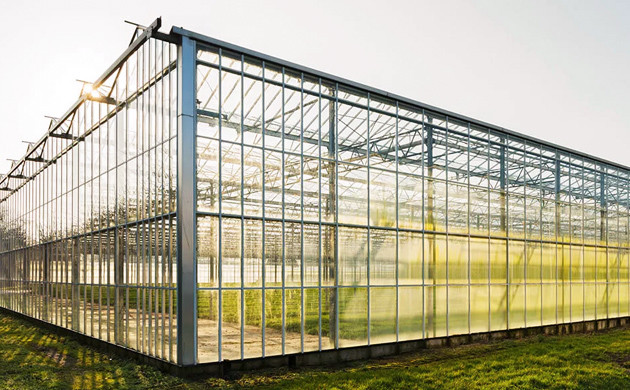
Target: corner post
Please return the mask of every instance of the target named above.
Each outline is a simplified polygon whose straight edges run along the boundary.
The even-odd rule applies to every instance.
[[[196,343],[196,289],[197,285],[196,264],[196,106],[196,83],[195,79],[196,69],[196,41],[182,35],[181,43],[178,47],[178,101],[177,121],[178,125],[177,134],[177,363],[182,366],[196,365],[197,352]]]

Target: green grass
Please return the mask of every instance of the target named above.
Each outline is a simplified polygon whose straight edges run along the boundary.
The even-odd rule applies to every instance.
[[[99,352],[70,338],[47,332],[20,319],[0,314],[0,389],[58,389],[77,388],[186,389],[262,387],[266,388],[311,389],[336,388],[345,389],[434,388],[575,388],[630,389],[630,330],[616,330],[598,333],[530,338],[423,351],[402,356],[323,368],[280,369],[236,375],[229,379],[206,378],[182,379],[170,376],[150,367]]]

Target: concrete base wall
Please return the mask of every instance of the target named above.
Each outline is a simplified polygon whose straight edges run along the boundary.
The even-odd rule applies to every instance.
[[[268,368],[310,366],[323,366],[341,363],[396,355],[409,352],[475,343],[481,343],[505,339],[515,339],[537,335],[557,335],[590,332],[615,328],[630,328],[630,317],[594,320],[572,323],[495,331],[400,342],[328,350],[249,359],[200,364],[192,366],[181,366],[149,356],[140,353],[130,349],[88,336],[0,307],[1,313],[24,319],[46,329],[65,336],[73,337],[83,343],[120,356],[134,359],[140,362],[152,365],[163,371],[183,377],[199,375],[224,376],[231,372],[242,372]]]

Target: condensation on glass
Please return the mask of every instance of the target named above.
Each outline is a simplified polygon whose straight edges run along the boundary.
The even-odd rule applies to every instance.
[[[177,131],[178,100],[177,45],[152,38],[122,64],[119,72],[108,81],[113,101],[86,100],[63,127],[75,138],[49,138],[41,158],[55,161],[35,175],[43,164],[34,160],[26,164],[29,181],[14,176],[7,181],[13,190],[1,206],[0,302],[4,307],[177,363],[177,225],[186,223],[196,227],[193,264],[196,269],[194,304],[196,326],[182,331],[195,333],[194,351],[179,351],[199,363],[223,361],[626,316],[630,308],[629,257],[630,171],[622,167],[377,91],[176,28],[169,36],[197,42],[193,61],[196,89],[194,98],[196,163],[189,182],[197,186],[193,215],[177,214]]]

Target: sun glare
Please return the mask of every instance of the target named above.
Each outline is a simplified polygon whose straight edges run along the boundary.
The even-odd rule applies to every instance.
[[[99,97],[101,96],[99,92],[98,91],[98,90],[93,89],[90,93],[91,96],[95,98]]]
[[[85,94],[90,96],[94,98],[98,98],[102,96],[98,90],[99,89],[94,88],[93,85],[87,84],[86,85],[84,91]]]

